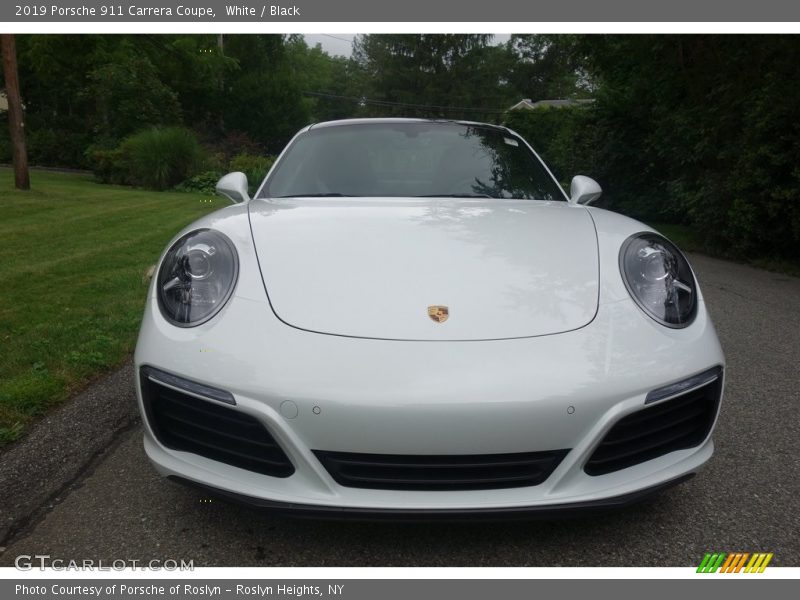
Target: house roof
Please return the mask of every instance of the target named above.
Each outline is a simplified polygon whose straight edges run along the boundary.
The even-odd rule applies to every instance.
[[[586,105],[593,103],[594,99],[559,99],[541,100],[534,102],[530,99],[523,99],[508,109],[510,110],[521,110],[526,109],[530,110],[547,107],[559,108]]]

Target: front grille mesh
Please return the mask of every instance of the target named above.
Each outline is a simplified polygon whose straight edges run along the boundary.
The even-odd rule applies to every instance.
[[[255,418],[242,412],[210,401],[206,401],[162,385],[148,378],[145,371],[141,376],[142,392],[148,421],[159,442],[170,449],[188,452],[250,471],[276,477],[287,477],[295,471],[287,456],[264,426]]]
[[[508,488],[538,485],[546,480],[566,455],[569,450],[557,450],[541,452],[504,454],[439,456],[441,455],[392,455],[313,451],[337,483],[347,487],[398,490],[422,490],[441,491]]]
[[[699,446],[707,437],[715,420],[721,391],[721,376],[714,381],[699,388],[628,415],[617,422],[605,436],[584,467],[585,472],[590,475],[601,475],[624,469],[678,450]]]

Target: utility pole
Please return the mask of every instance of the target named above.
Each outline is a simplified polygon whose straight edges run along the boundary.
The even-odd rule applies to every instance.
[[[22,104],[20,95],[15,40],[15,36],[11,34],[1,34],[0,39],[2,48],[3,64],[8,106],[8,114],[16,189],[26,190],[30,189],[30,183],[24,127]]]

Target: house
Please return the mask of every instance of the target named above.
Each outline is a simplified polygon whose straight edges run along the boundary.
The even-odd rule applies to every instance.
[[[542,108],[562,108],[589,105],[595,101],[592,99],[563,99],[541,100],[534,102],[530,99],[523,99],[508,109],[509,110],[532,110]]]

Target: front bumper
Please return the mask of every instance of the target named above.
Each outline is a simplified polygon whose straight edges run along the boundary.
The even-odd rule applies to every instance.
[[[240,504],[263,509],[298,518],[373,521],[399,520],[406,521],[492,521],[523,520],[582,517],[592,514],[618,510],[637,504],[693,478],[695,473],[689,473],[669,481],[619,496],[582,502],[521,507],[501,507],[474,509],[392,509],[324,506],[278,502],[218,489],[177,476],[168,476],[170,480],[209,495]]]
[[[212,322],[190,329],[172,328],[148,302],[135,358],[137,369],[145,364],[232,393],[237,408],[262,422],[289,457],[296,470],[289,478],[270,477],[162,446],[145,418],[145,451],[160,473],[268,504],[339,510],[461,512],[539,510],[617,501],[663,485],[698,471],[714,452],[710,435],[701,443],[606,475],[588,476],[582,468],[601,439],[620,418],[643,407],[649,391],[725,363],[721,349],[703,304],[692,327],[671,331],[646,318],[630,299],[602,304],[594,321],[582,329],[557,335],[523,339],[480,342],[403,342],[359,339],[311,333],[292,328],[276,320],[264,301],[238,294]],[[562,448],[571,449],[548,479],[539,485],[507,489],[440,491],[362,489],[338,485],[312,451],[447,455],[537,452]]]

